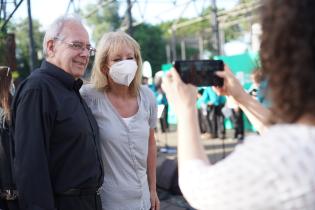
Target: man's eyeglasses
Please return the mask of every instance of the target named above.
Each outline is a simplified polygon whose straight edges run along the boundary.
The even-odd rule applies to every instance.
[[[9,76],[10,68],[11,67],[5,66],[0,66],[0,70],[4,70],[3,69],[7,71],[6,76]]]
[[[80,42],[68,42],[64,41],[60,38],[59,37],[55,37],[54,40],[57,40],[63,43],[69,45],[67,46],[73,49],[78,51],[81,50],[79,51],[84,51],[86,48],[88,51],[90,56],[94,56],[96,52],[96,49],[92,47],[91,46],[90,44],[86,44],[86,46],[84,43]]]

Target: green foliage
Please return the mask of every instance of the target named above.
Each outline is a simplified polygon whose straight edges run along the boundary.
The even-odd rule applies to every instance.
[[[161,70],[161,65],[166,62],[165,47],[165,42],[163,38],[163,33],[161,29],[157,26],[153,26],[149,24],[140,24],[134,28],[133,36],[134,38],[139,44],[141,48],[141,52],[143,60],[144,61],[146,60],[150,62],[152,69],[153,76],[157,71]]]
[[[5,35],[1,30],[0,32],[0,65],[4,65],[5,61]]]
[[[165,42],[163,38],[163,32],[159,26],[154,26],[147,24],[142,24],[137,26],[133,30],[133,36],[138,42],[140,44],[142,57],[144,61],[147,60],[149,61],[154,72],[160,70],[161,64],[165,63],[166,59],[165,52]],[[89,25],[92,29],[92,35],[93,39],[96,43],[101,37],[104,33],[117,30],[121,26],[122,20],[118,13],[119,5],[118,0],[103,6],[99,6],[95,4],[91,4],[87,6],[85,12],[83,12],[83,16],[87,16],[86,18]]]
[[[159,26],[163,32],[165,39],[170,40],[172,39],[172,25],[176,22],[175,26],[176,28],[175,35],[177,44],[176,45],[176,55],[180,55],[181,51],[180,46],[180,40],[190,40],[190,42],[194,39],[195,44],[190,44],[186,43],[185,49],[186,55],[186,59],[194,59],[199,57],[198,40],[200,36],[204,40],[204,44],[203,48],[207,51],[213,51],[213,35],[211,25],[211,16],[209,15],[211,11],[211,6],[203,10],[199,18],[203,19],[200,21],[195,21],[196,18],[186,19],[188,18],[181,18],[178,20],[173,20],[161,23]],[[176,56],[179,57],[181,56]]]
[[[29,32],[28,19],[26,18],[12,24],[8,27],[8,31],[11,31],[15,33],[16,47],[17,69],[20,73],[21,78],[26,78],[31,71],[29,62],[30,58],[29,47]],[[35,48],[36,60],[34,66],[37,67],[40,65],[40,60],[37,55],[42,54],[42,42],[44,34],[44,33],[39,30],[41,26],[38,20],[33,20],[33,35]]]
[[[225,40],[227,42],[237,39],[244,35],[244,33],[249,32],[250,32],[251,28],[251,24],[256,21],[259,21],[258,16],[251,20],[244,18],[251,15],[252,17],[252,13],[258,12],[256,11],[248,11],[246,14],[242,13],[234,15],[229,16],[226,20],[226,22],[236,22],[234,21],[238,22],[230,27],[224,28]],[[260,1],[254,0],[239,0],[238,4],[243,6],[243,8],[246,8],[246,5],[252,5],[256,2],[257,3]]]
[[[176,31],[176,36],[177,38],[192,37],[205,31],[206,31],[210,32],[208,36],[212,36],[210,19],[205,19],[205,20],[193,23],[189,25],[182,27],[177,28]],[[176,20],[171,20],[173,21],[168,21],[160,24],[159,26],[163,32],[163,33],[166,39],[171,38],[172,27],[173,23]],[[182,18],[179,21],[178,19],[177,25],[179,25],[182,23],[184,23],[191,20],[192,19]]]
[[[92,39],[96,42],[98,42],[104,33],[111,31],[113,31],[120,27],[122,21],[118,13],[119,5],[118,1],[112,1],[114,2],[108,4],[105,6],[100,6],[96,4],[89,4],[86,9],[83,13],[83,17],[87,15],[86,19],[89,25],[92,29]],[[96,8],[100,8],[98,9],[96,11]]]
[[[239,4],[241,4],[246,3],[244,4],[248,3],[257,2],[257,0],[239,0]]]
[[[224,29],[224,36],[225,42],[227,42],[238,39],[242,34],[242,27],[241,29],[239,25],[234,25]]]

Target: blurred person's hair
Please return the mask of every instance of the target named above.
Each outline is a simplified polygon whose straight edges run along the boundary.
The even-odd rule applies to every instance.
[[[66,37],[63,37],[62,33],[64,26],[68,23],[74,23],[84,26],[80,17],[76,15],[72,14],[74,15],[66,15],[58,17],[47,29],[44,36],[43,43],[43,53],[46,58],[47,56],[47,42],[56,38],[63,40]]]
[[[103,72],[104,69],[109,70],[109,55],[112,55],[123,49],[127,46],[131,48],[134,52],[135,59],[138,67],[135,76],[134,80],[130,83],[129,89],[132,95],[137,96],[139,88],[141,84],[142,76],[142,70],[141,72],[142,65],[142,61],[139,44],[130,36],[124,32],[119,31],[117,32],[113,32],[105,33],[100,40],[97,46],[97,48],[94,63],[92,70],[91,81],[95,88],[99,90],[108,90],[109,87],[107,75],[106,76]]]
[[[4,113],[4,119],[9,122],[11,118],[10,115],[10,88],[12,80],[12,74],[9,67],[4,66],[0,66],[0,107],[3,109]]]
[[[157,73],[154,77],[154,84],[157,88],[161,88],[162,80],[162,76],[158,74]]]
[[[264,78],[262,72],[263,71],[259,69],[255,69],[251,74],[251,76],[254,82],[256,83],[260,83]]]
[[[261,51],[262,67],[263,73],[268,81],[268,94],[271,96],[273,117],[272,121],[277,122],[292,123],[297,121],[302,115],[307,113],[315,116],[314,106],[315,107],[315,12],[315,0],[288,0],[284,1],[276,0],[263,0],[262,27]]]
[[[145,76],[142,76],[141,82],[142,81],[141,83],[144,84],[148,84],[148,82],[149,78]]]

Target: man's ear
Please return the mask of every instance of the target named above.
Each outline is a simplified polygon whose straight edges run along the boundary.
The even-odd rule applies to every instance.
[[[46,44],[47,46],[46,50],[47,48],[47,53],[48,57],[53,57],[55,53],[55,44],[53,40],[49,40]]]

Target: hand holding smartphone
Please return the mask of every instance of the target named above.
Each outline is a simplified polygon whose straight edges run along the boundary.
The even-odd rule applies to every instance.
[[[217,76],[214,72],[219,71],[223,71],[224,67],[223,61],[221,60],[176,60],[174,63],[174,67],[178,72],[182,80],[186,83],[190,83],[196,86],[223,86],[223,79]]]

